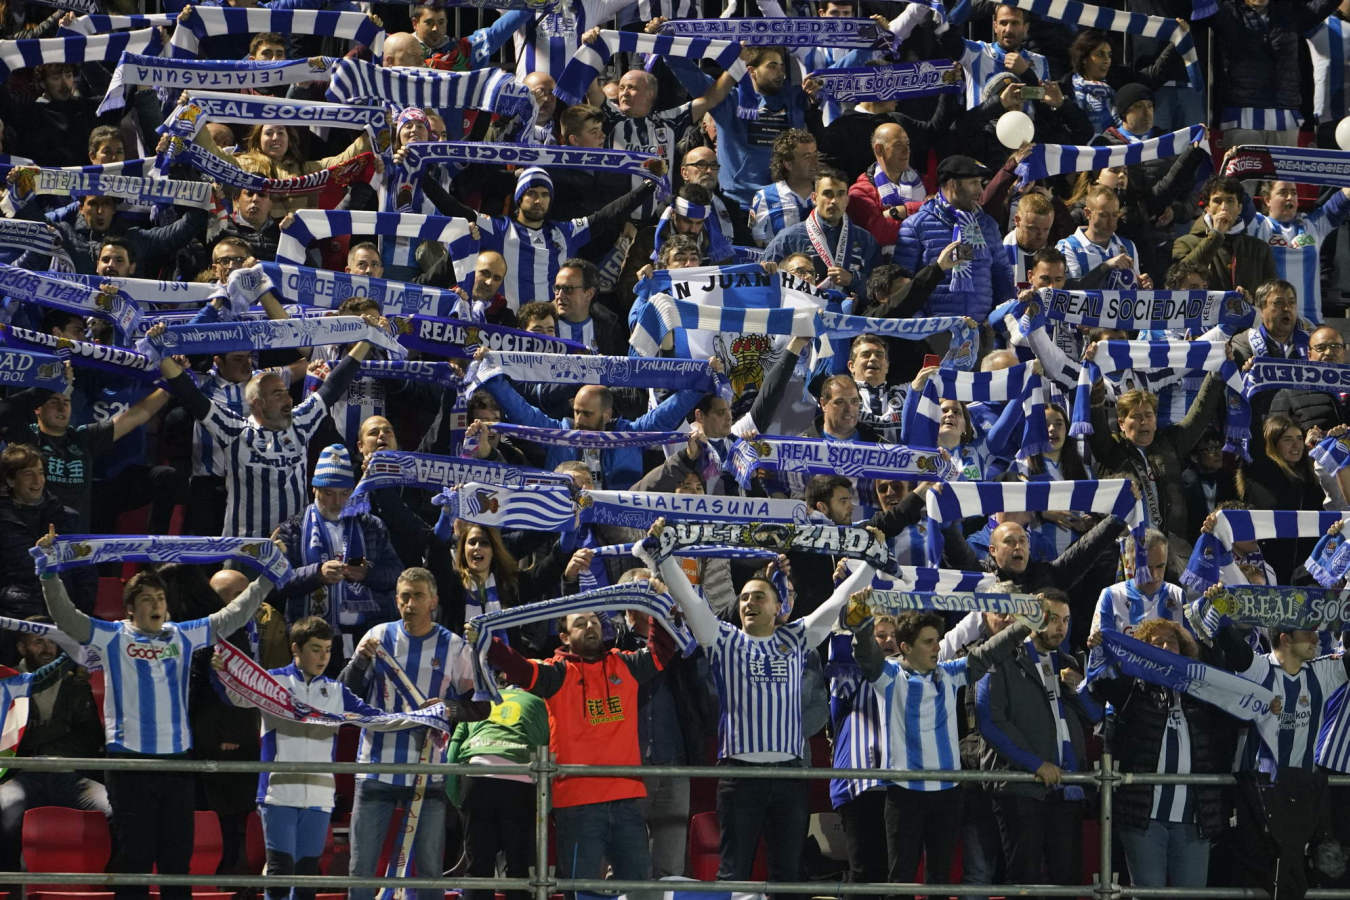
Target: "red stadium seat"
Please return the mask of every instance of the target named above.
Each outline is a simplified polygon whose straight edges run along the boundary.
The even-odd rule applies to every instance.
[[[110,853],[110,835],[106,818],[102,813],[57,807],[36,807],[25,812],[22,829],[22,854],[27,871],[52,873],[61,872],[102,873],[107,865]],[[85,886],[63,885],[56,888],[58,892],[81,891]]]
[[[119,621],[125,617],[125,610],[123,604],[123,580],[118,577],[105,576],[99,577],[96,601],[93,616],[110,621]]]
[[[223,852],[223,840],[218,817],[214,811],[200,810],[194,812],[194,845],[188,873],[195,875],[215,874],[219,868]]]

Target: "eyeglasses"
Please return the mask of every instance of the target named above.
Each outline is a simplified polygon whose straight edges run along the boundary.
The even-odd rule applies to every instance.
[[[799,267],[784,269],[787,273],[795,277],[805,279],[813,278],[815,275],[814,269],[804,266]]]
[[[584,286],[580,285],[555,285],[553,289],[555,295],[558,294],[571,295],[579,291],[584,290]]]
[[[706,171],[715,171],[720,169],[720,164],[715,162],[705,161],[703,162],[699,162],[685,163],[684,166]]]
[[[1317,352],[1335,352],[1344,351],[1347,345],[1343,342],[1328,342],[1314,345],[1310,348]]]
[[[213,258],[213,264],[218,265],[241,266],[247,261],[248,257],[244,256],[228,256],[228,257]]]

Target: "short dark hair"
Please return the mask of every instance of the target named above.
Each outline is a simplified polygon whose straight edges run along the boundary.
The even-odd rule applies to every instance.
[[[162,577],[157,573],[147,570],[143,570],[133,575],[126,583],[123,590],[123,606],[128,609],[133,607],[136,599],[144,590],[158,590],[167,593],[167,585]]]
[[[36,465],[44,465],[44,456],[30,444],[12,443],[0,453],[0,488],[7,484],[9,478],[18,472]]]
[[[804,497],[805,501],[810,509],[814,510],[817,503],[828,503],[836,489],[842,487],[852,492],[852,482],[848,477],[836,474],[820,474],[812,477],[806,487]]]
[[[100,125],[91,130],[89,135],[87,149],[90,154],[100,145],[114,139],[121,143],[125,144],[119,129],[110,125]]]
[[[857,386],[851,375],[846,374],[838,374],[829,376],[822,381],[819,388],[819,399],[822,404],[827,402],[827,398],[832,398],[835,386],[847,386],[852,387],[856,392]]]
[[[523,327],[526,323],[547,318],[557,319],[557,313],[555,307],[549,301],[535,301],[522,305],[517,312],[517,323]]]
[[[1234,195],[1241,203],[1246,197],[1246,193],[1240,181],[1234,178],[1220,175],[1216,175],[1209,178],[1203,185],[1200,192],[1200,196],[1204,202],[1208,203],[1211,197],[1217,193]]]
[[[491,410],[501,414],[502,411],[499,404],[494,396],[486,390],[480,389],[472,393],[466,404],[466,414],[471,420],[476,412],[483,410]]]
[[[941,635],[944,630],[944,620],[938,613],[930,611],[909,611],[897,616],[895,638],[898,644],[904,644],[913,645],[924,628],[933,627]]]
[[[103,248],[108,246],[112,246],[120,248],[126,253],[129,261],[134,264],[136,261],[136,254],[133,245],[125,238],[118,236],[108,236],[100,240],[99,249],[100,255]]]
[[[712,196],[710,191],[700,184],[693,182],[685,182],[677,192],[678,196],[692,203],[706,207],[712,205]]]
[[[1059,250],[1054,247],[1046,246],[1035,252],[1031,257],[1031,263],[1029,268],[1033,269],[1039,263],[1067,265],[1067,261],[1065,255]]]
[[[264,32],[257,34],[250,40],[248,54],[252,57],[257,51],[258,47],[264,44],[279,44],[285,47],[286,43],[284,36],[279,33],[273,32]]]
[[[327,620],[320,616],[311,615],[297,620],[291,627],[289,633],[290,643],[303,647],[310,639],[332,640],[334,636],[332,627]]]
[[[867,297],[872,300],[880,300],[889,296],[891,284],[899,278],[914,278],[914,273],[910,270],[895,263],[887,263],[875,267],[869,276],[866,287]]]
[[[667,265],[672,257],[678,253],[693,252],[698,254],[701,262],[703,258],[703,252],[698,239],[694,235],[669,233],[665,237],[658,254],[658,264]]]
[[[592,290],[597,288],[599,280],[598,268],[591,261],[578,257],[573,257],[565,260],[558,269],[573,268],[581,272],[583,289]]]
[[[1168,268],[1165,278],[1165,288],[1170,289],[1180,289],[1180,286],[1189,275],[1197,275],[1203,280],[1208,281],[1208,275],[1205,268],[1195,263],[1182,260],[1174,263]]]
[[[836,168],[827,166],[823,166],[819,168],[814,181],[815,184],[819,184],[823,180],[830,180],[842,183],[847,187],[849,182],[843,172]]]

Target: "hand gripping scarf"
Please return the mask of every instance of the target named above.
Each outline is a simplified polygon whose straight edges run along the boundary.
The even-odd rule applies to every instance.
[[[50,572],[60,572],[77,566],[94,565],[106,562],[179,562],[193,564],[207,564],[231,561],[242,564],[280,587],[289,582],[293,573],[284,553],[269,539],[254,537],[226,537],[67,535],[56,539],[49,549],[34,547],[29,550],[35,561],[37,576]]]
[[[145,86],[165,89],[234,90],[264,88],[308,82],[328,80],[334,59],[322,57],[294,60],[207,60],[167,59],[124,51],[118,61],[104,98],[97,111],[101,114],[125,106],[125,87],[130,86]]]
[[[815,474],[840,474],[852,478],[877,479],[901,479],[911,481],[954,480],[958,474],[953,463],[936,451],[895,445],[821,439],[760,436],[752,440],[738,439],[731,449],[731,463],[737,482],[748,489],[757,469]]]
[[[935,563],[941,559],[943,548],[942,528],[944,524],[973,516],[987,516],[997,512],[1063,510],[1109,514],[1135,525],[1143,524],[1144,515],[1141,501],[1136,499],[1127,479],[1014,483],[992,482],[951,482],[927,493],[927,550],[930,562]]]
[[[476,687],[475,699],[501,701],[488,659],[488,652],[494,636],[515,627],[541,621],[552,621],[572,613],[621,611],[635,609],[649,613],[655,622],[667,631],[685,654],[692,653],[696,643],[684,625],[675,625],[675,604],[668,594],[656,594],[645,580],[605,587],[565,597],[538,602],[473,617],[468,626],[477,633],[473,641],[478,664],[475,671]]]
[[[168,326],[160,338],[143,340],[137,349],[149,356],[158,351],[172,355],[210,355],[242,350],[252,351],[355,343],[365,340],[397,357],[405,356],[407,351],[386,332],[359,316],[326,316],[311,318],[292,318],[276,320],[253,320]]]
[[[68,389],[63,363],[57,356],[20,348],[6,347],[0,349],[0,385],[8,388],[19,387],[37,387],[61,393]]]
[[[953,591],[914,591],[874,589],[868,602],[873,614],[883,613],[897,615],[913,610],[949,613],[988,612],[1021,617],[1032,629],[1039,629],[1044,623],[1044,611],[1042,602],[1036,595],[1020,593]]]
[[[476,251],[477,243],[470,231],[470,223],[463,219],[406,213],[358,212],[308,209],[297,211],[292,222],[281,230],[275,259],[277,263],[305,264],[305,249],[310,243],[338,235],[375,235],[386,238],[405,238],[415,245],[428,241],[445,244],[451,259],[464,259]],[[456,269],[456,279],[464,278],[470,271]]]
[[[421,68],[383,67],[355,59],[336,60],[326,95],[332,101],[390,104],[400,108],[412,107],[457,110],[471,108],[490,112],[504,118],[517,120],[516,132],[533,124],[537,115],[537,102],[526,86],[504,71],[491,68],[474,69],[466,72],[453,72]]]
[[[1229,158],[1223,172],[1226,176],[1248,179],[1288,180],[1302,183],[1341,188],[1350,187],[1350,152],[1316,148],[1245,145],[1237,148],[1235,154]]]
[[[1227,622],[1269,628],[1289,628],[1303,630],[1341,631],[1350,619],[1350,600],[1344,591],[1324,588],[1243,584],[1225,586],[1215,598],[1206,597],[1206,618],[1219,626]],[[1211,610],[1214,618],[1208,618]]]
[[[855,316],[820,309],[817,315],[817,334],[823,338],[837,339],[854,337],[865,333],[906,340],[917,341],[945,331],[951,334],[949,349],[943,361],[944,366],[968,371],[973,369],[979,354],[979,326],[972,326],[967,318],[962,316],[949,316],[918,318],[891,318]]]
[[[391,317],[390,323],[402,344],[411,350],[451,358],[471,358],[478,347],[486,346],[495,351],[556,354],[560,353],[585,354],[591,352],[584,345],[568,340],[496,325],[491,325],[448,318],[415,315],[408,317]]]
[[[1239,292],[1119,290],[1115,291],[1091,291],[1044,288],[1038,291],[1040,309],[1031,324],[1036,325],[1042,316],[1076,325],[1127,330],[1162,330],[1189,331],[1199,334],[1219,325],[1230,334],[1249,327],[1254,319],[1254,311],[1243,299]],[[1028,309],[1028,305],[1018,303],[1010,314],[1019,319]]]
[[[385,315],[412,315],[421,313],[433,316],[451,316],[463,299],[454,291],[423,285],[285,263],[264,262],[259,264],[262,272],[272,284],[272,290],[281,298],[304,306],[335,310],[352,297],[364,297],[376,301]]]
[[[0,263],[0,292],[13,298],[85,316],[95,316],[112,321],[121,335],[129,335],[136,329],[141,317],[141,312],[135,303],[121,293],[110,293],[76,284],[53,275],[44,275]]]
[[[143,381],[155,381],[160,377],[158,362],[143,354],[120,347],[70,339],[11,325],[0,326],[0,344],[10,347],[16,347],[38,359],[44,358],[49,354],[60,364],[67,360],[74,365],[105,371]],[[41,377],[34,376],[43,386],[53,390],[65,391],[64,366],[60,365],[61,371],[53,375],[48,363],[40,363],[37,370]],[[31,353],[32,349],[45,352]],[[20,365],[16,361],[11,367]],[[61,386],[53,387],[58,381]]]
[[[290,196],[317,192],[331,185],[343,188],[355,181],[368,181],[375,171],[374,154],[370,152],[361,153],[352,158],[304,175],[274,178],[250,172],[197,144],[173,136],[168,151],[161,156],[160,168],[178,162],[185,162],[214,182],[251,191]]]
[[[712,369],[709,362],[689,359],[593,356],[534,353],[514,353],[492,351],[471,366],[466,378],[465,391],[471,393],[492,378],[504,376],[516,383],[602,384],[612,388],[619,387],[697,390],[710,394],[722,394],[730,389],[725,377]]]
[[[1339,512],[1278,510],[1221,510],[1216,513],[1215,525],[1210,532],[1199,535],[1186,569],[1180,579],[1183,586],[1199,592],[1221,581],[1221,568],[1232,561],[1231,551],[1235,541],[1245,542],[1281,538],[1304,538],[1321,537],[1332,524],[1346,518]]]
[[[616,52],[641,53],[651,56],[672,57],[690,60],[711,60],[738,82],[737,116],[745,120],[758,117],[758,99],[745,64],[740,58],[741,44],[733,40],[712,40],[708,38],[673,36],[669,34],[648,34],[640,32],[601,30],[593,43],[582,42],[558,78],[554,93],[567,104],[576,104],[585,101],[588,87],[604,70]]]
[[[1202,126],[1194,125],[1157,137],[1121,145],[1093,146],[1036,143],[1025,158],[1016,167],[1020,187],[1052,176],[1124,166],[1132,166],[1160,159],[1176,157],[1186,152],[1192,144],[1198,143],[1207,153],[1209,148]]]

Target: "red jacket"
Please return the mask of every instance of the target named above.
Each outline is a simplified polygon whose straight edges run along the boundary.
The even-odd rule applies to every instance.
[[[632,652],[611,649],[597,661],[586,661],[560,648],[551,660],[527,660],[496,639],[490,652],[490,662],[505,673],[508,679],[547,701],[551,750],[560,764],[641,765],[638,732],[638,686],[660,673],[675,650],[670,642],[659,638],[648,648]],[[647,796],[640,778],[600,777],[569,777],[554,781],[553,807],[558,808]],[[653,636],[666,634],[661,627],[652,627]]]
[[[889,247],[894,245],[898,236],[901,223],[884,214],[878,190],[865,170],[849,188],[846,212],[851,222],[864,228],[871,234],[881,247]],[[922,204],[922,200],[904,203],[907,215],[916,212]]]

